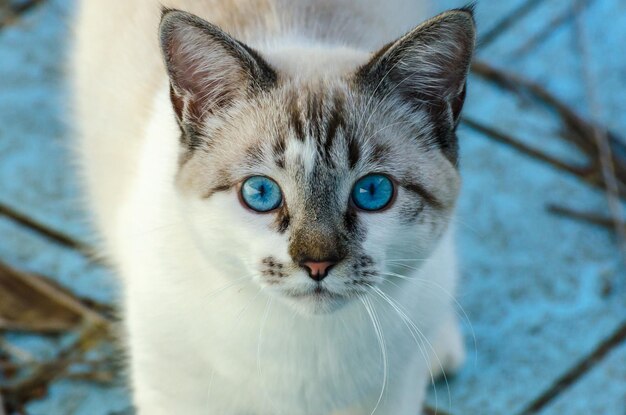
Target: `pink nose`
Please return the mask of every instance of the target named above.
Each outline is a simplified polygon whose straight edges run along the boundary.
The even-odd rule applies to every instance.
[[[328,274],[329,270],[338,262],[336,261],[330,261],[305,261],[301,262],[301,266],[305,267],[310,277],[316,281],[320,281],[324,279]]]

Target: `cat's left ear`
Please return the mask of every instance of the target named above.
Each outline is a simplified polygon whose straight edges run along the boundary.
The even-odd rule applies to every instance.
[[[172,104],[179,122],[187,133],[192,134],[201,124],[205,117],[216,114],[232,105],[236,100],[245,98],[261,90],[269,88],[276,82],[277,75],[264,60],[251,48],[235,39],[219,28],[192,14],[183,11],[166,9],[163,13],[159,31],[161,47],[170,80]]]
[[[476,33],[472,7],[445,12],[422,24],[394,42],[387,45],[375,54],[372,59],[357,72],[357,81],[369,89],[384,96],[396,94],[403,100],[417,107],[425,108],[430,111],[445,112],[452,121],[452,128],[458,124],[465,97],[465,85],[474,50]]]

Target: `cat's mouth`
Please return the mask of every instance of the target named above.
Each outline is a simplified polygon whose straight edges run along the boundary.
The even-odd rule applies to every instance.
[[[279,290],[276,294],[290,305],[305,315],[327,315],[339,310],[352,303],[358,298],[367,292],[363,287],[352,287],[338,291],[326,287],[325,284],[317,284],[307,287],[301,287],[294,289]]]
[[[312,315],[329,314],[341,308],[349,302],[348,297],[342,294],[330,290],[318,284],[316,287],[305,290],[291,291],[283,292],[284,297],[294,306],[299,310],[305,314]]]
[[[298,299],[312,299],[321,301],[324,300],[336,300],[345,298],[343,295],[333,292],[319,285],[314,288],[310,290],[305,291],[289,292],[286,294],[290,297]]]

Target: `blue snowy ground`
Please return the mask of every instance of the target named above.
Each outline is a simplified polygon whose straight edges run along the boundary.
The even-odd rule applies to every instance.
[[[458,224],[463,280],[458,299],[469,319],[463,321],[468,347],[468,365],[447,386],[441,382],[429,397],[430,406],[452,415],[521,414],[539,400],[543,402],[533,413],[579,415],[595,414],[618,415],[626,414],[626,342],[610,343],[611,336],[626,323],[626,272],[613,234],[601,228],[556,217],[547,212],[545,206],[552,201],[582,210],[608,212],[604,196],[572,177],[463,127],[460,131],[464,182]],[[65,61],[73,1],[47,0],[16,22],[0,29],[0,203],[22,212],[34,220],[83,241],[90,240],[80,207],[68,151],[72,144],[63,121],[67,102]],[[620,0],[573,1],[557,0],[483,0],[477,8],[480,32],[486,35],[508,18],[509,24],[495,36],[486,36],[477,56],[489,63],[537,81],[587,117],[592,115],[587,85],[591,84],[599,104],[594,115],[611,129],[625,136],[626,36],[626,1]],[[0,214],[0,260],[20,269],[49,275],[82,296],[104,302],[113,302],[116,290],[110,275],[74,250],[55,244]],[[554,117],[474,77],[471,81],[466,115],[524,140],[528,143],[575,162],[581,157],[561,142]],[[84,382],[58,381],[45,398],[28,406],[29,415],[110,415],[127,409],[129,400],[123,386],[95,386]],[[7,339],[29,347],[33,354],[42,357],[66,339],[45,342],[14,334]],[[558,19],[577,3],[588,5],[579,19],[587,46],[581,49],[574,18]],[[556,395],[547,393],[569,373],[576,373]],[[443,0],[437,8],[461,5],[459,1]],[[582,362],[589,362],[589,370],[574,370]],[[599,360],[590,358],[608,347]]]

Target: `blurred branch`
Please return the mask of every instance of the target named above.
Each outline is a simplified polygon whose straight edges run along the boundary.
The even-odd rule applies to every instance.
[[[79,251],[90,258],[93,257],[93,249],[87,245],[63,233],[42,224],[34,220],[28,216],[6,205],[0,203],[0,214],[9,218],[35,231],[46,238],[56,243],[65,247]]]
[[[523,55],[529,52],[540,44],[546,41],[550,36],[556,32],[563,26],[572,22],[576,19],[577,11],[567,7],[563,13],[559,14],[547,23],[543,29],[533,36],[530,37],[522,46],[511,52],[511,55],[519,59],[521,55]],[[576,9],[580,8],[581,9],[588,7],[593,0],[577,0],[575,4]]]
[[[548,211],[554,214],[572,219],[581,221],[600,226],[610,230],[614,229],[614,220],[610,217],[590,212],[585,212],[572,209],[563,206],[552,204],[548,205]]]
[[[527,15],[544,2],[544,0],[529,0],[522,3],[508,14],[497,24],[493,28],[489,30],[480,38],[478,46],[484,48],[492,43],[502,34],[515,24],[521,21]]]
[[[32,369],[29,375],[16,381],[0,383],[0,392],[4,396],[5,404],[10,413],[21,410],[25,403],[32,399],[40,397],[45,393],[50,382],[66,375],[69,367],[81,359],[84,354],[102,342],[111,332],[109,319],[100,313],[88,307],[72,294],[59,288],[42,278],[15,270],[0,263],[0,290],[3,300],[0,304],[0,323],[4,323],[6,329],[19,329],[33,331],[51,332],[68,331],[79,327],[80,333],[78,339],[68,348],[60,352],[54,360],[41,363],[31,361]]]
[[[563,138],[575,145],[588,159],[587,165],[579,167],[558,160],[540,151],[524,144],[519,140],[472,120],[465,120],[470,127],[519,150],[532,157],[551,164],[555,167],[577,176],[586,182],[596,187],[606,189],[607,185],[606,178],[602,170],[602,159],[595,137],[597,131],[595,125],[585,120],[569,107],[540,85],[480,61],[475,61],[471,71],[476,75],[496,85],[501,88],[525,98],[529,97],[554,112],[561,120],[564,130]],[[626,197],[626,143],[611,133],[607,133],[607,141],[611,151],[611,160],[614,167],[617,190],[620,197]]]
[[[624,185],[624,164],[618,164],[619,160],[616,160],[610,139],[606,130],[593,125],[592,136],[597,148],[600,165],[600,170],[605,187],[607,200],[613,221],[613,226],[617,234],[622,254],[626,261],[626,228],[623,209],[620,203],[620,185]],[[574,4],[572,10],[576,17],[575,31],[578,45],[580,52],[584,84],[588,103],[593,118],[597,120],[601,118],[602,112],[601,104],[597,94],[596,82],[588,63],[591,58],[589,51],[590,46],[584,28],[584,16],[582,4]]]
[[[21,410],[25,404],[31,400],[39,398],[45,394],[50,383],[56,379],[64,376],[70,365],[83,355],[96,346],[108,336],[109,330],[107,323],[93,321],[83,329],[77,341],[71,346],[60,353],[55,360],[43,363],[37,366],[31,375],[25,379],[6,385],[0,386],[0,392],[5,396],[5,405],[9,412]]]
[[[19,360],[24,361],[30,361],[34,360],[32,354],[19,348],[18,348],[7,342],[0,336],[0,357],[5,357],[5,353],[7,353],[13,357]]]
[[[512,136],[504,133],[489,126],[481,123],[472,118],[465,116],[462,121],[464,125],[497,141],[510,146],[523,153],[531,157],[549,164],[558,169],[563,170],[580,177],[584,178],[588,169],[584,167],[573,166],[529,146]]]
[[[545,408],[557,398],[565,390],[569,388],[591,371],[597,364],[626,340],[626,322],[624,322],[605,340],[595,347],[593,351],[562,375],[545,391],[533,401],[529,403],[527,407],[516,415],[533,415],[543,413]]]
[[[0,262],[0,294],[3,299],[0,303],[0,330],[27,331],[45,333],[56,333],[70,330],[82,323],[88,323],[103,324],[108,322],[107,318],[86,306],[77,298],[70,293],[55,286],[41,277],[18,271]]]
[[[472,69],[473,73],[507,91],[514,93],[522,98],[531,99],[555,113],[559,118],[563,127],[562,138],[574,145],[587,157],[587,163],[579,167],[560,160],[540,150],[527,145],[517,138],[467,117],[464,118],[464,124],[492,139],[512,147],[525,154],[576,176],[585,182],[606,192],[611,214],[611,218],[585,212],[578,212],[562,207],[550,206],[549,210],[553,213],[588,222],[614,230],[618,236],[623,253],[626,254],[626,225],[620,199],[626,199],[626,142],[620,138],[590,121],[586,120],[542,86],[538,84],[480,61],[475,61]],[[586,51],[584,37],[580,32],[581,28],[580,18],[582,9],[587,3],[579,0],[573,13],[577,19],[586,88],[590,108],[594,119],[600,119],[601,112],[593,83],[593,78],[586,65]]]
[[[17,1],[5,0],[0,3],[0,29],[11,24],[13,24],[18,20],[20,16],[29,11],[42,4],[46,0],[27,0]]]
[[[448,413],[443,411],[440,409],[436,409],[429,406],[425,406],[423,410],[423,415],[449,415]]]
[[[94,371],[66,374],[63,378],[71,380],[81,381],[102,384],[109,384],[113,382],[116,378],[116,374],[112,371],[98,370],[100,371]]]

